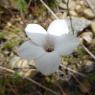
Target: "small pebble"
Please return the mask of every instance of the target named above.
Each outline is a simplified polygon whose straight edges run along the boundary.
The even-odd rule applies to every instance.
[[[81,5],[77,5],[75,9],[75,10],[79,15],[82,14],[83,14],[83,7]]]
[[[69,5],[68,5],[70,10],[74,10],[76,6],[76,2],[72,0],[69,1]]]
[[[62,18],[65,19],[66,18],[68,13],[66,12],[65,11],[62,15]]]
[[[71,16],[78,16],[78,15],[75,11],[71,10],[70,13]]]
[[[93,33],[91,32],[86,32],[82,33],[82,37],[89,45],[92,41],[93,37]]]
[[[86,8],[86,10],[85,8],[83,12],[85,16],[85,17],[91,19],[95,18],[95,16],[91,9],[90,8]]]

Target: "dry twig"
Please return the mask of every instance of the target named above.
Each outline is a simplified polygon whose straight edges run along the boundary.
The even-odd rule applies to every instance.
[[[56,18],[54,19],[58,19],[58,18],[55,13],[50,9],[52,8],[48,8],[50,7],[42,0],[39,1],[46,7],[46,9]]]
[[[95,56],[83,43],[82,46],[87,53],[95,60]]]
[[[86,92],[87,90],[88,95],[91,95],[88,90],[88,89],[84,84],[80,82],[78,78],[75,77],[77,76],[72,75],[73,77],[76,81],[81,87],[85,88]]]
[[[44,89],[54,94],[55,95],[60,95],[58,93],[46,87],[32,79],[28,77],[24,77],[19,75],[20,77],[27,80],[31,82]],[[14,70],[1,66],[0,66],[0,69],[11,73],[13,74],[17,74],[16,73]]]

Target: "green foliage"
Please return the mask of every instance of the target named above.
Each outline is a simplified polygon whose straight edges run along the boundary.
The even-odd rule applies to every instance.
[[[1,76],[0,79],[0,95],[5,95],[5,83],[7,83],[7,79],[4,78],[6,77]]]
[[[15,39],[14,39],[12,40],[11,40],[5,43],[4,47],[2,48],[5,49],[10,50],[14,47],[18,45],[18,44],[21,42]]]
[[[90,73],[88,76],[88,80],[92,82],[95,81],[95,73]]]
[[[95,92],[94,92],[90,95],[95,95]]]
[[[20,85],[18,84],[22,82],[22,81],[21,77],[16,73],[16,75],[15,73],[12,80],[15,84]]]
[[[17,29],[13,32],[18,33],[20,32],[20,29]]]
[[[0,95],[5,95],[5,89],[2,85],[0,88]]]
[[[15,28],[13,32],[16,34],[17,34],[22,31],[20,28]]]
[[[47,0],[48,4],[51,8],[57,7],[57,3],[56,0]]]
[[[27,8],[27,4],[25,0],[17,0],[17,7],[20,11],[25,12],[26,12]]]
[[[0,32],[0,40],[4,39],[4,33],[2,32]]]

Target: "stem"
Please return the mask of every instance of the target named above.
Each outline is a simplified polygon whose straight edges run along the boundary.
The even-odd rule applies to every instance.
[[[43,0],[40,0],[40,1],[46,8],[55,18],[55,19],[59,19],[58,18],[56,15],[49,7]]]
[[[60,95],[58,93],[46,87],[32,79],[28,77],[25,77],[21,76],[18,74],[21,78],[25,79],[31,82],[44,89],[54,94],[55,95]],[[17,73],[13,70],[2,66],[0,66],[0,70],[1,68],[2,70],[12,73],[13,74]]]
[[[61,64],[59,65],[65,69],[67,69],[67,70],[77,74],[81,76],[85,77],[87,76],[74,70],[70,68],[65,66],[66,65]]]
[[[75,77],[77,76],[72,75],[73,77],[80,86],[81,87],[85,88],[88,94],[89,95],[91,95],[89,91],[88,90],[88,89],[84,84],[80,82],[78,78]]]
[[[68,15],[70,20],[72,32],[74,35],[74,30],[72,20],[69,10],[69,0],[67,2],[67,7]]]
[[[82,46],[87,53],[95,60],[95,56],[83,43]]]

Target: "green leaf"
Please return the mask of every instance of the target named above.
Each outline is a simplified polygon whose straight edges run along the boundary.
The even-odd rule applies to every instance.
[[[24,0],[18,0],[17,2],[17,6],[18,10],[23,11],[21,12],[26,12],[27,8],[27,2]]]
[[[1,40],[4,39],[4,33],[2,32],[0,32],[0,38]]]

